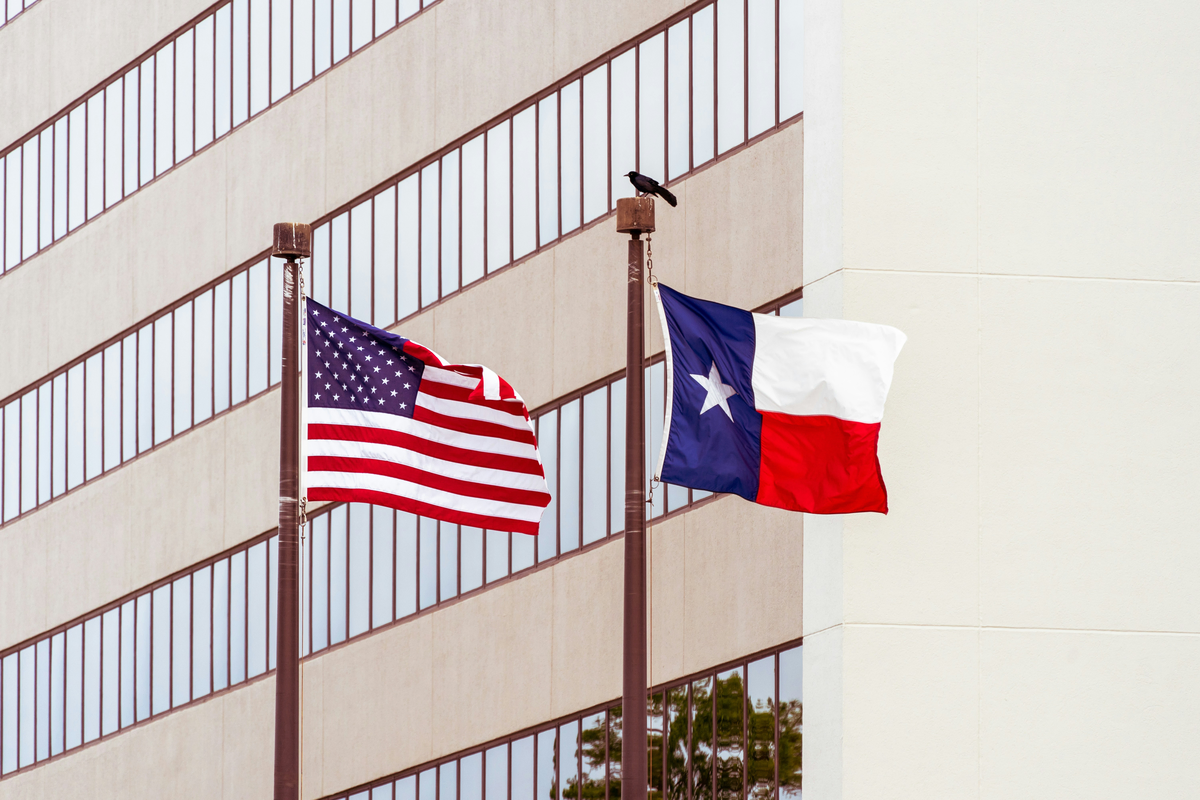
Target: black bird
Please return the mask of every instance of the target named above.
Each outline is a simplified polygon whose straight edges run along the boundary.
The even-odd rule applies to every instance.
[[[647,176],[641,174],[634,171],[631,171],[625,174],[637,191],[642,195],[653,194],[661,196],[670,206],[675,207],[677,204],[677,199],[672,193],[662,186],[655,180]]]

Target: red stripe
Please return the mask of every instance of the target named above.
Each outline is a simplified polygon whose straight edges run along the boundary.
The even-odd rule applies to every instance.
[[[443,399],[462,402],[503,412],[526,419],[526,412],[522,403],[502,400],[484,400],[477,395],[471,398],[474,389],[438,382],[431,379],[422,379],[418,392]]]
[[[450,416],[438,413],[418,405],[414,410],[413,420],[459,432],[505,439],[512,441],[537,445],[531,429],[525,427],[513,428],[491,422]]]
[[[887,495],[877,457],[877,446],[880,424],[851,422],[828,416],[796,416],[772,412],[762,412],[760,479],[756,502],[786,509],[824,514],[837,514],[869,511],[887,513]]]
[[[374,474],[403,480],[459,495],[543,508],[550,504],[550,495],[545,492],[513,488],[491,483],[481,483],[452,478],[394,462],[365,458],[355,458],[336,456],[308,456],[308,468],[309,472],[329,472]]]
[[[410,340],[406,340],[404,344],[404,351],[408,354],[413,355],[425,363],[440,367],[446,366],[434,352],[423,346]]]
[[[500,454],[496,454],[439,443],[422,437],[389,429],[344,425],[308,424],[308,440],[331,440],[365,442],[398,447],[410,451],[452,462],[544,477],[542,466],[536,459]]]
[[[466,513],[416,501],[409,498],[369,489],[309,488],[306,496],[311,500],[339,501],[372,503],[444,521],[493,530],[537,535],[539,524],[534,522]]]

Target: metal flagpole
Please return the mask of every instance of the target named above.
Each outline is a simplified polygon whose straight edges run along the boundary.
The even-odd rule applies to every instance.
[[[647,793],[647,729],[646,725],[647,679],[647,585],[645,523],[644,333],[644,244],[640,235],[654,231],[654,200],[648,197],[617,199],[617,231],[632,235],[628,245],[627,289],[628,301],[627,315],[625,515],[623,695],[621,772],[623,800],[645,800]]]
[[[283,291],[283,337],[281,370],[280,480],[278,566],[275,744],[274,757],[274,800],[299,800],[299,745],[300,717],[299,694],[299,569],[300,407],[299,292],[301,260],[311,256],[311,227],[298,223],[277,223],[274,227],[272,256],[285,259]]]

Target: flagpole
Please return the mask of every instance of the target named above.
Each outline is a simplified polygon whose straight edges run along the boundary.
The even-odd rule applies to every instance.
[[[300,408],[299,291],[301,260],[311,256],[311,227],[300,223],[279,223],[274,226],[272,256],[285,259],[283,281],[283,337],[281,367],[280,475],[277,610],[276,697],[274,765],[274,800],[299,800],[300,737],[299,681],[299,574]]]
[[[644,244],[640,235],[654,231],[654,200],[648,197],[617,199],[617,231],[629,234],[627,280],[627,325],[625,487],[623,695],[621,771],[623,800],[646,800],[647,790],[647,582],[645,526],[644,323]]]

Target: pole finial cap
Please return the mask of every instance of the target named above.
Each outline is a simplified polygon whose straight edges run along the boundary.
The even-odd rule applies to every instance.
[[[652,197],[635,197],[617,199],[617,231],[621,233],[629,233],[637,236],[643,233],[650,233],[655,231],[655,205]]]
[[[312,254],[312,243],[311,225],[303,223],[275,223],[273,231],[273,244],[271,255],[292,260],[299,258],[309,258]]]

